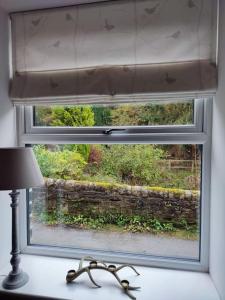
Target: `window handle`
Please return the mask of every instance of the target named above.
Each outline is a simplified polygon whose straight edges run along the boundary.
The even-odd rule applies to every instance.
[[[103,134],[109,135],[113,133],[113,132],[120,131],[126,131],[126,129],[123,129],[115,128],[113,129],[108,129],[103,131]]]

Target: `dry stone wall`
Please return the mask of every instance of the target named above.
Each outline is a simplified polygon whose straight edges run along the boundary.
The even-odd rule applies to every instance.
[[[61,211],[76,215],[81,214],[118,213],[128,215],[146,215],[152,218],[156,218],[162,221],[172,221],[175,223],[184,220],[189,224],[196,224],[199,207],[199,192],[193,191],[186,191],[171,189],[155,188],[136,186],[118,185],[106,183],[101,183],[79,182],[71,180],[62,180],[46,179],[45,188],[35,188],[31,194],[31,198],[33,205],[33,211],[37,213],[44,211],[52,212],[55,211]]]

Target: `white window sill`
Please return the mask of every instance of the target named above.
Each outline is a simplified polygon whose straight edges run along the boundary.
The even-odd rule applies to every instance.
[[[81,275],[74,284],[66,284],[65,277],[69,269],[77,269],[79,262],[78,260],[26,255],[22,255],[21,268],[29,274],[30,280],[26,285],[14,291],[9,291],[9,293],[13,293],[51,297],[58,299],[69,299],[84,300],[88,299],[97,300],[103,299],[112,300],[129,300],[128,296],[124,294],[115,279],[108,273],[97,270],[93,271],[94,278],[103,288],[94,288],[86,274]],[[133,274],[132,270],[126,269],[120,271],[120,278],[129,280],[131,285],[137,286],[141,286],[141,290],[132,293],[139,300],[147,300],[151,299],[156,300],[218,300],[220,299],[211,279],[209,275],[204,273],[191,272],[142,267],[136,267],[141,275],[137,276]],[[7,274],[10,270],[10,264],[8,266],[0,270],[0,274]],[[1,286],[0,291],[4,290]],[[0,277],[2,282],[3,277]]]

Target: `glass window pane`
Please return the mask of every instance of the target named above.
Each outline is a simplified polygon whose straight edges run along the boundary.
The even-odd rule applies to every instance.
[[[115,145],[33,145],[34,151],[46,181],[45,187],[32,189],[29,196],[32,201],[30,225],[32,232],[30,239],[30,244],[35,244],[59,246],[122,252],[199,260],[199,245],[201,178],[201,145]]]
[[[154,101],[147,103],[126,104],[104,105],[90,105],[62,106],[40,107],[34,107],[34,125],[37,126],[83,127],[106,126],[143,126],[166,125],[186,125],[194,123],[194,100],[186,100],[184,101]]]

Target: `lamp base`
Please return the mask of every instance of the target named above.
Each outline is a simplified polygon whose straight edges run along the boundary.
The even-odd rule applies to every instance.
[[[11,271],[8,275],[4,280],[2,285],[3,287],[3,288],[11,290],[19,288],[26,284],[28,282],[29,278],[27,274],[25,272],[21,271],[18,273],[16,273],[16,274]]]

